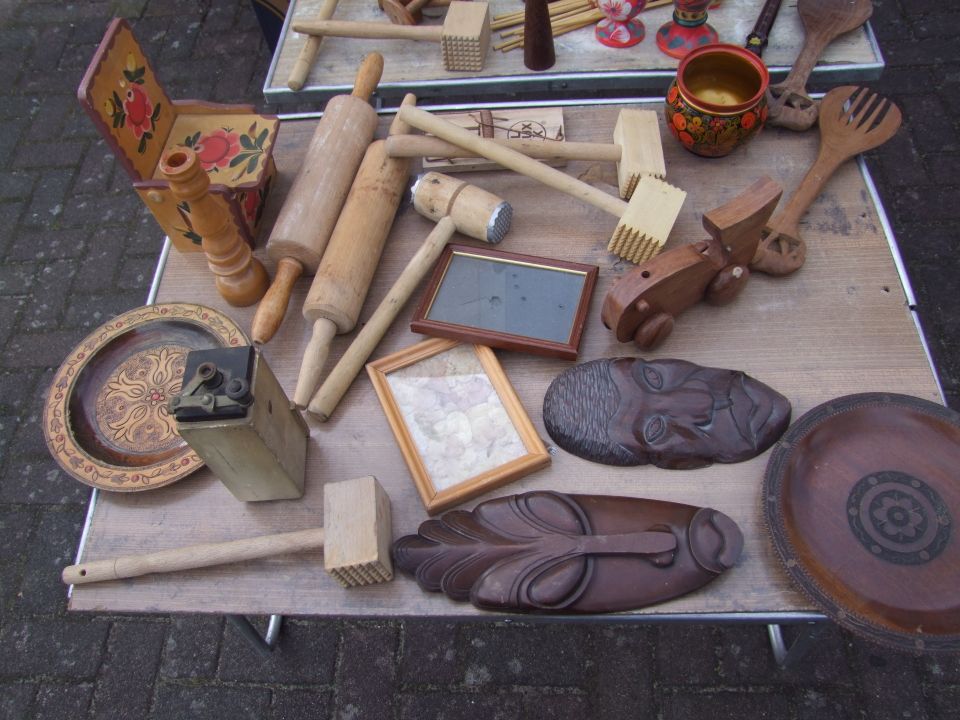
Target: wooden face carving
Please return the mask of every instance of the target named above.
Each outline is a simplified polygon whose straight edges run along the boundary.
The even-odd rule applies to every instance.
[[[771,388],[739,371],[704,367],[682,360],[645,361],[639,358],[599,359],[576,366],[557,377],[551,384],[544,399],[543,416],[548,433],[559,446],[573,454],[595,462],[623,466],[649,464],[671,469],[691,469],[718,462],[729,463],[747,460],[766,450],[786,429],[792,411],[788,400]]]

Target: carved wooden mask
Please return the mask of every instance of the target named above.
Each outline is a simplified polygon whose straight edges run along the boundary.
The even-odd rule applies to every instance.
[[[681,360],[654,360],[628,357],[590,361],[576,366],[556,377],[546,392],[542,415],[549,435],[562,449],[593,462],[622,466],[649,464],[671,469],[691,469],[712,464],[740,462],[756,456],[770,447],[789,425],[791,410],[789,401],[773,389],[739,371],[705,367]]]
[[[543,491],[502,497],[479,504],[473,511],[452,511],[420,525],[419,534],[399,538],[392,549],[397,567],[414,575],[423,590],[445,593],[451,600],[468,601],[483,609],[529,612],[593,613],[631,610],[694,591],[736,563],[742,549],[743,536],[733,520],[715,510],[662,501],[610,496],[572,495]]]

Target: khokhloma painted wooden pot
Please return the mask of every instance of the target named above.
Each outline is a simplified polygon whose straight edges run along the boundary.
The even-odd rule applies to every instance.
[[[759,133],[767,118],[766,90],[769,83],[769,74],[762,60],[743,48],[727,44],[705,45],[689,53],[680,63],[677,76],[671,84],[666,95],[665,112],[666,122],[672,134],[691,152],[706,157],[723,157]]]

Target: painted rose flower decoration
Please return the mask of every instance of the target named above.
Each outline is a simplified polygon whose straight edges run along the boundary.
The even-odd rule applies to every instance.
[[[143,138],[144,134],[153,131],[152,115],[154,110],[153,105],[142,88],[134,84],[127,88],[123,101],[123,109],[126,115],[127,124],[137,139]]]
[[[224,128],[220,128],[200,137],[193,146],[193,147],[205,171],[209,171],[214,168],[225,168],[240,150],[240,135]]]

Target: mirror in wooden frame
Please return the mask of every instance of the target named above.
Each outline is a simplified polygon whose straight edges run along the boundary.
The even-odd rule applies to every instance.
[[[463,245],[452,245],[447,247],[437,263],[425,293],[411,321],[411,330],[427,335],[483,344],[491,347],[571,360],[576,359],[590,299],[599,272],[596,266]]]

